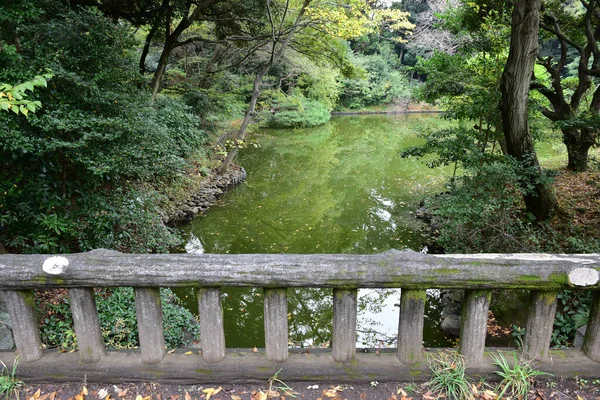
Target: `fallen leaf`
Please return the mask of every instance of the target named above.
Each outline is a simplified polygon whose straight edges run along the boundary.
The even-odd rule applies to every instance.
[[[126,396],[129,390],[129,388],[123,390],[119,390],[118,393],[117,391],[118,397],[122,397]]]
[[[167,354],[171,354],[175,352],[177,350],[175,349],[171,349],[173,350],[169,350],[167,353]]]
[[[256,348],[255,346],[252,350],[254,353],[258,352],[257,346]]]
[[[185,400],[191,400],[191,397],[187,391],[186,390],[184,397]],[[206,399],[207,400],[210,398],[210,395],[207,394]]]
[[[397,398],[396,394],[392,394],[387,400],[397,400]]]
[[[104,399],[108,394],[108,392],[106,388],[105,388],[98,390],[98,398],[100,399]]]
[[[360,399],[363,400],[367,399],[366,398],[366,393],[364,392],[363,391],[360,395]]]
[[[188,351],[188,352],[183,353],[186,355],[191,355],[194,353],[192,351]]]
[[[395,393],[405,397],[405,396],[409,396],[408,395],[403,389],[404,388],[398,388],[397,393]]]
[[[472,383],[471,388],[472,392],[475,397],[478,397],[479,395],[479,391],[477,387],[473,384]]]
[[[267,396],[266,393],[262,392],[263,391],[259,391],[252,396],[252,400],[267,400]]]
[[[40,396],[37,400],[53,400],[56,396],[56,391],[54,392]]]
[[[498,398],[498,394],[490,390],[485,390],[484,393],[487,396],[491,399],[494,400]]]
[[[239,396],[235,395],[231,395],[231,399],[234,400],[241,400],[243,399]]]
[[[265,394],[267,395],[267,398],[273,398],[280,397],[280,393],[274,390],[267,390]]]
[[[83,400],[86,398],[81,394],[79,394],[75,396],[75,400]]]
[[[81,393],[79,394],[86,396],[88,395],[88,390],[84,385],[81,390]]]
[[[209,388],[202,390],[204,391],[202,392],[206,394],[205,400],[209,400],[212,396],[218,394],[222,389],[222,387],[218,387],[218,388]],[[184,400],[190,400],[186,395],[186,399]]]
[[[41,388],[38,388],[38,389],[31,398],[32,399],[36,400],[39,399],[39,398],[41,394]]]

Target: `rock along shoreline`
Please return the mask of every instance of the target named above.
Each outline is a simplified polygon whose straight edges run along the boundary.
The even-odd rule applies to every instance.
[[[213,173],[204,179],[200,185],[199,189],[187,199],[182,201],[177,202],[170,206],[171,210],[162,212],[161,216],[164,224],[171,227],[182,225],[188,223],[196,216],[206,211],[217,202],[219,198],[229,190],[238,186],[246,180],[247,174],[243,167],[232,165],[227,173],[220,175]]]

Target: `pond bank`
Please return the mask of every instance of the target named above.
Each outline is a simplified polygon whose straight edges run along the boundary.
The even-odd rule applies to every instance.
[[[227,173],[219,175],[215,172],[213,172],[201,182],[200,187],[192,194],[187,199],[176,202],[172,204],[169,211],[163,211],[161,216],[165,225],[173,227],[188,223],[197,215],[204,212],[216,203],[221,196],[229,190],[238,186],[247,179],[247,174],[243,167],[232,165]]]
[[[446,111],[436,110],[377,110],[372,111],[349,111],[331,112],[331,116],[341,116],[364,115],[381,115],[416,114],[442,114]]]

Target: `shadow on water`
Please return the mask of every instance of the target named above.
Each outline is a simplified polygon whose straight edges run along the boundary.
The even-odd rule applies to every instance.
[[[189,238],[185,251],[192,253],[346,253],[371,254],[393,249],[407,249],[420,250],[422,224],[412,214],[424,196],[441,191],[450,170],[428,168],[419,160],[399,157],[403,150],[420,142],[418,130],[440,128],[448,123],[437,116],[426,115],[337,117],[324,126],[308,129],[282,130],[263,130],[254,135],[261,148],[244,150],[240,155],[239,163],[248,171],[248,182],[224,196],[222,202],[183,228]],[[331,289],[289,289],[289,308],[290,346],[328,346],[331,339],[332,303]],[[262,290],[226,288],[223,297],[227,347],[264,347]],[[359,347],[394,347],[397,332],[400,290],[359,290]],[[428,347],[445,347],[451,343],[439,329],[440,300],[438,291],[429,290],[424,344]],[[178,291],[180,295],[192,311],[198,311],[193,292]]]

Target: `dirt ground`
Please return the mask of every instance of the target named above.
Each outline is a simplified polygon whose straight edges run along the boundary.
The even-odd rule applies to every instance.
[[[28,384],[10,398],[41,400],[80,400],[93,399],[116,400],[190,400],[195,399],[210,400],[264,400],[273,399],[282,400],[286,399],[359,400],[430,400],[444,397],[430,392],[427,384],[405,382],[381,383],[375,382],[359,384],[299,382],[289,382],[289,390],[285,390],[282,383],[273,383],[270,388],[267,381],[263,384],[234,385],[168,385],[152,383],[122,384],[87,384],[82,383],[62,384]],[[600,380],[572,379],[553,379],[536,381],[527,398],[532,400],[569,399],[600,400]],[[471,390],[478,395],[472,399],[498,400],[494,385],[480,384],[475,385]]]

